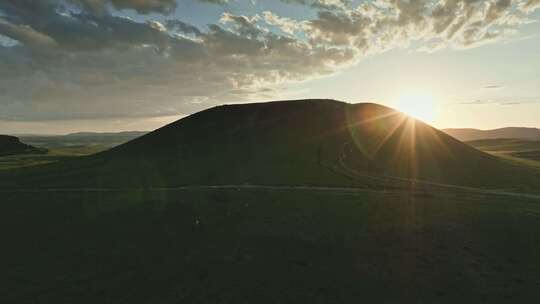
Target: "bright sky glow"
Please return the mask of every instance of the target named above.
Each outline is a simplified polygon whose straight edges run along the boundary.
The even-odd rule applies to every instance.
[[[402,112],[408,115],[421,120],[427,123],[432,124],[436,117],[436,102],[433,98],[429,93],[420,91],[411,91],[405,93],[399,97],[395,103],[395,107]]]

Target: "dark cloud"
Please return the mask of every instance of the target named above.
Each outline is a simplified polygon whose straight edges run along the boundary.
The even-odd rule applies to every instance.
[[[176,0],[110,0],[113,6],[118,9],[133,9],[138,12],[142,14],[147,14],[153,12],[157,12],[165,14],[169,14],[175,9],[177,5]],[[103,2],[103,0],[79,0],[77,1],[92,2]]]
[[[165,24],[166,27],[171,31],[177,31],[186,34],[192,34],[196,36],[201,36],[202,32],[196,27],[187,23],[175,19],[173,20],[168,20]]]
[[[44,6],[38,15],[23,13],[16,15],[8,15],[12,17],[5,21],[0,20],[0,33],[29,46],[39,45],[43,47],[50,46],[56,46],[66,51],[88,51],[106,48],[124,48],[146,44],[151,44],[160,49],[164,49],[167,38],[163,33],[152,24],[135,22],[129,19],[108,15],[97,15],[89,14],[85,11],[79,13],[70,11],[59,11],[55,6]],[[0,8],[4,8],[1,3]]]
[[[132,9],[141,14],[155,13],[168,14],[174,11],[177,6],[176,0],[63,0],[2,0],[3,9],[7,7],[11,12],[16,12],[19,14],[26,14],[35,15],[51,8],[55,8],[60,9],[67,5],[73,5],[79,7],[89,13],[96,14],[105,14],[109,7],[121,10],[122,9]]]
[[[14,24],[7,22],[3,22],[0,18],[0,33],[12,39],[20,42],[35,50],[39,51],[41,50],[55,47],[57,45],[55,40],[48,36],[42,33],[37,31],[28,25]]]
[[[23,14],[16,16],[21,24],[27,24],[54,46],[51,57],[37,54],[29,46],[27,39],[1,28],[3,34],[19,40],[22,44],[12,48],[1,48],[0,67],[0,76],[3,80],[0,84],[0,90],[8,92],[9,102],[0,103],[0,120],[15,120],[83,119],[110,116],[138,117],[171,115],[193,111],[206,107],[207,100],[235,101],[264,93],[259,89],[264,86],[289,81],[298,81],[333,72],[336,67],[354,59],[354,54],[350,50],[324,46],[313,47],[304,42],[274,34],[261,28],[256,24],[259,18],[224,14],[219,23],[210,25],[209,30],[204,32],[192,25],[176,20],[171,20],[162,24],[156,21],[141,23],[115,16],[89,14],[85,12],[59,12],[50,6],[39,19],[31,19]],[[17,26],[6,21],[12,27]]]
[[[78,5],[95,14],[103,14],[107,9],[108,4],[118,10],[127,9],[132,9],[141,14],[157,13],[166,14],[173,12],[177,5],[176,0],[65,0],[68,2]]]

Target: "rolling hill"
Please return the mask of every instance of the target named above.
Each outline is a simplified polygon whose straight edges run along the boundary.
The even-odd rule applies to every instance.
[[[499,139],[484,139],[465,142],[468,144],[478,149],[497,156],[514,158],[519,160],[530,161],[531,164],[536,165],[540,165],[540,147],[540,141],[533,141],[511,138],[503,138]]]
[[[305,100],[215,107],[195,114],[105,152],[29,168],[0,171],[0,213],[2,248],[0,285],[5,287],[0,297],[2,303],[452,303],[531,303],[536,300],[540,275],[539,196],[523,193],[538,191],[539,170],[516,165],[462,143],[444,133],[389,108],[374,104],[350,104],[329,100]],[[438,184],[447,183],[503,189],[501,192]],[[414,187],[414,178],[435,181],[428,186]]]
[[[483,151],[498,152],[518,152],[540,150],[540,141],[532,141],[510,138],[505,138],[501,139],[488,139],[469,141],[466,143]]]
[[[5,135],[0,135],[0,156],[12,155],[23,154],[41,154],[46,152],[46,150],[36,148],[32,146],[22,143],[17,137]]]
[[[502,128],[490,130],[468,129],[468,128],[443,129],[443,131],[452,136],[462,141],[469,141],[487,139],[510,139],[510,138],[534,141],[540,141],[540,129],[536,128],[512,127],[508,127],[506,128]]]
[[[387,107],[371,103],[349,104],[332,100],[299,100],[289,101],[218,106],[186,117],[113,149],[71,162],[27,171],[31,181],[40,185],[112,187],[152,187],[190,185],[248,184],[283,185],[322,185],[349,186],[365,184],[367,175],[388,176],[470,186],[498,187],[502,184],[512,186],[513,176],[524,173],[522,169],[469,146],[426,124]]]
[[[73,133],[65,135],[31,135],[33,134],[18,135],[19,140],[28,145],[25,147],[19,144],[18,153],[0,154],[0,170],[40,165],[62,161],[70,158],[93,154],[99,152],[104,151],[133,139],[146,133],[144,132],[134,131],[130,132],[106,133],[87,132]]]

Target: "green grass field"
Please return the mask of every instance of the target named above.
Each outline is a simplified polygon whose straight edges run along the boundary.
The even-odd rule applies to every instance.
[[[4,156],[0,157],[0,170],[12,169],[47,164],[70,159],[82,156],[89,155],[109,149],[111,147],[104,145],[90,145],[86,146],[77,146],[51,147],[47,148],[49,151],[45,154],[24,154]]]
[[[47,153],[19,154],[4,156],[0,156],[0,170],[13,169],[51,163],[71,159],[75,157],[90,155],[107,150],[113,147],[126,142],[145,133],[143,132],[127,132],[123,133],[105,133],[73,134],[62,136],[22,136],[21,139],[25,144],[30,144],[41,149],[47,150]]]
[[[467,142],[470,145],[485,152],[504,158],[534,166],[540,167],[540,141],[532,141],[517,139],[486,139],[484,140],[478,140]]]
[[[540,150],[540,141],[532,141],[517,139],[486,139],[482,140],[478,140],[466,142],[475,147],[484,151],[523,151]]]
[[[440,191],[433,193],[367,191],[358,193],[342,192],[243,190],[187,190],[182,191],[128,192],[2,193],[2,271],[2,303],[355,303],[362,302],[393,303],[522,303],[534,301],[540,284],[540,201],[472,193]]]

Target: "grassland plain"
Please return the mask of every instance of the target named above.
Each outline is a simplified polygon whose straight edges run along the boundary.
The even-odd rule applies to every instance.
[[[23,143],[32,145],[42,150],[40,153],[21,153],[5,156],[0,156],[0,170],[9,169],[39,165],[56,162],[69,159],[74,157],[90,155],[107,150],[115,146],[126,142],[146,133],[144,132],[121,132],[117,133],[76,133],[65,135],[23,135],[19,137]]]
[[[469,145],[486,152],[504,158],[516,161],[535,166],[540,167],[540,141],[536,141],[508,138],[510,139],[486,139],[467,142]]]
[[[91,156],[73,157],[44,165],[0,171],[0,220],[4,228],[0,232],[4,244],[0,267],[3,271],[0,303],[353,303],[364,302],[391,303],[521,303],[534,301],[540,282],[540,209],[539,168],[489,155],[385,108],[368,104],[352,106],[332,101],[303,102],[219,107],[193,115],[124,145]]]
[[[0,157],[0,170],[14,169],[59,162],[82,156],[94,154],[111,148],[109,146],[97,145],[90,145],[88,146],[68,146],[47,148],[47,152],[39,154],[18,154]]]
[[[350,303],[366,302],[393,303],[522,303],[534,301],[540,284],[540,234],[540,200],[443,190],[433,193],[401,191],[338,191],[239,189],[221,190],[195,189],[178,191],[154,191],[3,193],[1,218],[3,246],[1,263],[4,292],[0,295],[3,303]]]
[[[469,129],[443,129],[443,131],[456,138],[462,141],[470,141],[492,139],[518,139],[532,141],[540,141],[540,129],[536,128],[518,127],[508,127],[502,128],[489,130]]]
[[[504,139],[487,139],[471,141],[466,142],[471,145],[484,151],[494,151],[512,152],[529,151],[540,150],[540,141],[534,141],[509,138]]]

